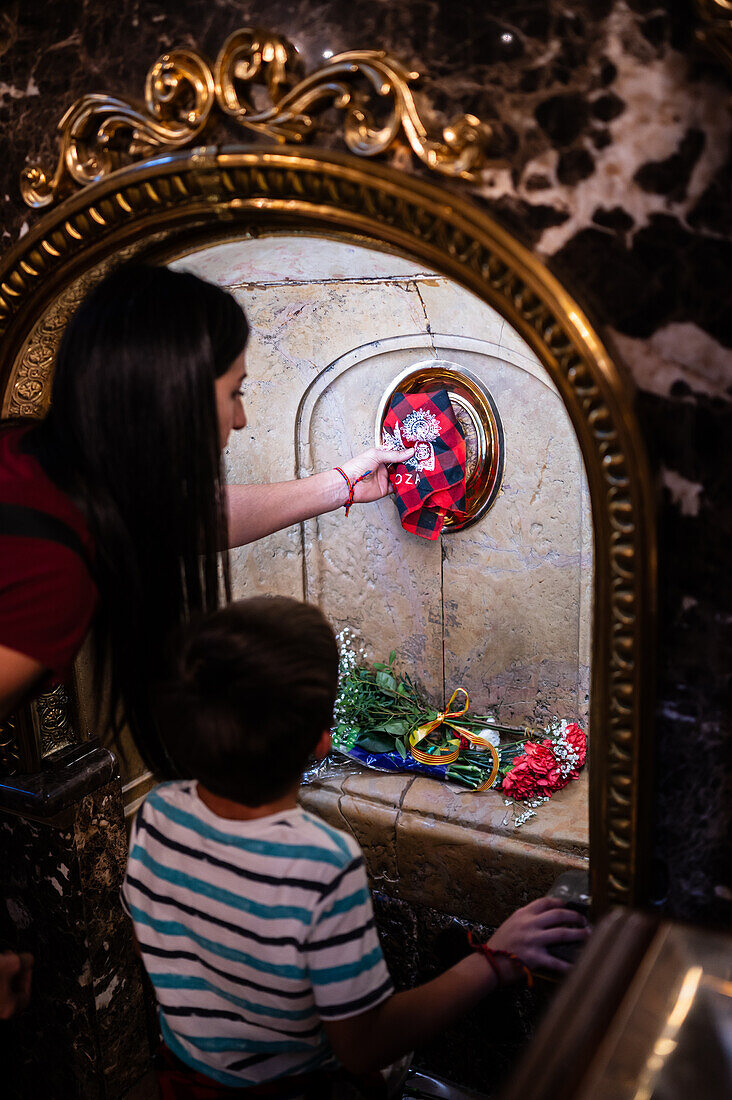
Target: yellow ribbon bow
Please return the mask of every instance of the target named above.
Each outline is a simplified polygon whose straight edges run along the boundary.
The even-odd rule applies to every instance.
[[[455,724],[454,719],[459,718],[467,712],[469,704],[468,693],[460,686],[453,693],[445,710],[438,714],[436,718],[417,727],[408,737],[411,755],[419,762],[430,766],[439,765],[446,766],[458,760],[460,753],[460,736],[464,737],[472,744],[489,748],[492,758],[492,769],[488,779],[475,790],[482,791],[492,786],[499,768],[500,759],[496,748],[488,741],[464,727]],[[444,750],[438,748],[436,752],[429,754],[416,747],[444,722],[459,735],[448,738],[448,747]],[[461,710],[451,711],[455,698],[461,693],[465,696],[465,704]]]

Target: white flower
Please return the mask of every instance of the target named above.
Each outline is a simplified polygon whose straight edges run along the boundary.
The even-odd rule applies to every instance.
[[[477,736],[479,736],[497,749],[500,745],[500,736],[498,732],[487,728],[485,728],[475,731]],[[486,747],[479,745],[474,745],[475,749],[485,751]]]
[[[514,818],[514,828],[520,828],[525,822],[533,817],[537,816],[533,809],[527,809],[519,816]]]
[[[549,796],[538,796],[537,798],[520,803],[516,803],[513,799],[504,799],[504,805],[513,808],[513,828],[519,828],[532,818],[537,816],[536,812],[536,808],[549,800]],[[508,813],[503,820],[503,824],[506,824],[508,819]],[[519,814],[515,813],[520,805],[522,812]]]

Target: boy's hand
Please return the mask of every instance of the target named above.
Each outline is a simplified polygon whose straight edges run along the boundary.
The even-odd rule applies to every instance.
[[[562,973],[571,970],[571,964],[555,957],[547,949],[554,944],[586,941],[591,932],[586,918],[574,910],[565,908],[561,899],[543,897],[533,901],[515,912],[500,926],[488,942],[489,948],[513,953],[530,969],[538,968]],[[523,971],[509,960],[501,959],[507,978],[514,977],[518,979]]]
[[[495,976],[487,961],[470,954],[438,977],[417,988],[397,993],[367,1012],[340,1020],[324,1021],[324,1029],[334,1052],[345,1067],[353,1072],[362,1073],[384,1066],[438,1036],[464,1013],[470,1011],[487,993],[495,988]],[[562,972],[571,969],[569,964],[550,955],[547,948],[554,943],[584,942],[590,934],[585,918],[575,911],[564,908],[561,900],[545,897],[536,900],[516,912],[502,924],[488,942],[490,948],[515,954],[528,966]],[[495,962],[505,980],[517,980],[524,971],[509,959],[497,956]]]

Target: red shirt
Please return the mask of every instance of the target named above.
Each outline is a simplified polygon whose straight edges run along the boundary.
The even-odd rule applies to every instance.
[[[79,555],[69,547],[46,538],[11,535],[0,529],[0,644],[37,660],[48,670],[44,688],[68,678],[73,661],[88,632],[97,602],[97,590],[88,568]],[[24,453],[20,444],[26,428],[0,430],[0,502],[26,506],[48,514],[66,523],[77,535],[93,561],[93,543],[81,512],[49,479],[36,459]]]

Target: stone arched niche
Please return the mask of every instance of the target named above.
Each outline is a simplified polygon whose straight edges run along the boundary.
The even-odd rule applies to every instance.
[[[489,513],[476,524],[433,543],[404,534],[392,500],[352,512],[347,521],[339,510],[233,552],[234,593],[240,595],[276,592],[319,603],[337,629],[355,627],[372,659],[382,659],[395,647],[403,667],[421,678],[431,695],[441,703],[458,683],[468,690],[474,711],[498,707],[502,721],[541,724],[554,714],[588,723],[592,576],[592,535],[587,482],[574,430],[556,387],[531,349],[492,307],[424,265],[338,240],[300,235],[277,235],[204,247],[173,262],[173,268],[194,272],[229,290],[245,309],[251,325],[245,400],[249,426],[231,438],[226,452],[227,476],[233,482],[279,480],[325,469],[371,443],[379,398],[401,371],[420,362],[449,362],[457,371],[470,370],[491,391],[501,419],[505,460],[500,492]]]
[[[544,378],[528,372],[549,400],[561,399],[586,475],[594,543],[592,593],[585,622],[590,654],[589,850],[593,897],[599,911],[611,902],[638,904],[645,896],[646,807],[650,792],[648,711],[651,699],[655,553],[650,483],[629,385],[577,301],[541,263],[475,205],[442,187],[348,155],[235,147],[170,154],[118,171],[90,185],[43,217],[8,255],[0,272],[0,330],[4,338],[3,414],[40,415],[47,403],[53,350],[70,310],[88,286],[113,264],[132,254],[167,263],[222,242],[285,233],[306,233],[389,253],[470,293],[513,333],[511,349],[484,333],[482,351],[457,345],[439,348],[441,357],[500,362],[510,375],[509,350],[525,357]],[[381,782],[367,812],[393,820],[395,843],[408,835],[403,811],[414,814],[413,829],[399,859],[399,874],[406,875],[410,857],[417,882],[434,821],[441,815],[449,832],[455,815],[448,805],[436,812],[436,798],[416,781],[406,794],[396,781]],[[482,837],[483,878],[476,878],[476,906],[481,882],[501,874],[516,886],[513,902],[521,900],[522,860],[536,856],[529,833],[497,847],[489,838],[501,835],[501,822],[486,801],[473,800],[463,816]],[[587,844],[569,836],[561,840],[559,867],[586,858]],[[354,362],[319,400],[322,407],[359,375]],[[450,324],[435,324],[434,339],[467,338]],[[349,334],[351,352],[374,341]],[[305,583],[318,576],[317,562],[308,560]],[[487,517],[508,501],[509,472],[503,494]],[[411,321],[400,334],[412,337],[423,328]],[[321,369],[339,358],[335,351],[318,360]],[[341,808],[353,796],[345,788],[337,795]],[[293,420],[284,412],[281,430],[293,431]],[[370,359],[371,368],[385,369],[383,356]],[[582,650],[580,616],[576,616],[578,653]],[[326,447],[317,456],[317,464],[332,459]],[[306,530],[291,538],[314,544]],[[304,379],[297,406],[314,378]],[[321,414],[315,401],[310,428]],[[454,554],[445,540],[445,564]],[[397,354],[409,356],[417,349],[402,347]],[[476,537],[477,526],[465,531],[465,539]],[[475,614],[463,600],[463,616]],[[535,530],[537,553],[542,531]],[[387,511],[382,523],[394,523]]]
[[[503,467],[500,491],[489,511],[473,524],[431,543],[403,532],[393,500],[354,510],[346,521],[341,510],[275,534],[232,553],[234,596],[276,592],[318,603],[336,628],[354,630],[370,659],[383,659],[396,648],[398,666],[419,679],[441,705],[459,684],[468,691],[473,711],[495,710],[506,723],[542,724],[555,715],[588,724],[592,581],[592,527],[587,481],[575,432],[555,384],[531,348],[494,308],[426,265],[336,238],[284,233],[203,246],[171,262],[174,269],[192,271],[230,291],[246,311],[251,327],[245,394],[248,428],[232,437],[226,451],[227,478],[234,482],[278,480],[326,469],[371,443],[381,398],[403,371],[417,364],[448,363],[456,372],[469,371],[490,391],[500,420]],[[327,774],[301,792],[305,804],[359,837],[373,882],[392,895],[474,920],[501,920],[517,904],[547,889],[561,870],[586,870],[588,859],[588,776],[561,792],[518,832],[499,792],[470,795],[424,779],[367,774],[356,768]]]

